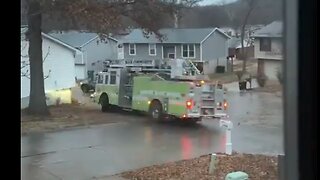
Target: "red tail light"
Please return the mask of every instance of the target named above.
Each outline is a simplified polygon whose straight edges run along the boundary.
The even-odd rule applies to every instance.
[[[225,99],[223,105],[225,111],[228,107],[228,104],[226,100]]]
[[[186,104],[187,109],[192,109],[194,104],[192,100],[188,100],[187,99]]]

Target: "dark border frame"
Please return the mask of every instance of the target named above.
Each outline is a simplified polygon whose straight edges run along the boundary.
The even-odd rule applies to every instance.
[[[298,180],[298,125],[298,86],[298,45],[297,47],[298,39],[298,14],[297,7],[298,0],[284,0],[284,10],[283,8],[284,16],[284,53],[284,77],[284,92],[283,90],[284,96],[283,103],[284,111],[284,150],[285,154],[284,163],[284,175],[286,180]]]
[[[307,179],[317,179],[315,174],[317,151],[317,136],[316,131],[318,118],[316,113],[317,103],[317,72],[316,68],[317,62],[316,51],[317,53],[317,41],[316,0],[302,1],[304,0],[284,0],[284,18],[285,49],[284,73],[284,133],[285,152],[284,165],[284,179],[288,180]]]

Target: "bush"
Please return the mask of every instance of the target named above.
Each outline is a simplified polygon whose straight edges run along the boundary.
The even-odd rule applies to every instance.
[[[284,83],[283,82],[283,78],[282,71],[278,70],[276,75],[280,84]]]
[[[238,78],[239,82],[242,81],[249,81],[247,80],[251,81],[249,80],[253,77],[252,76],[249,72],[245,71],[246,72],[240,71],[236,71],[235,73]]]
[[[266,83],[267,79],[267,78],[264,74],[262,75],[258,75],[257,78],[258,85],[261,87],[264,87]]]
[[[242,77],[243,73],[242,71],[235,71],[236,76],[238,77],[238,81],[240,81],[241,77]]]

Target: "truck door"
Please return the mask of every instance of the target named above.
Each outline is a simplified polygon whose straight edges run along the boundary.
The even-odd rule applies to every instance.
[[[124,68],[119,71],[120,75],[119,86],[119,106],[126,108],[131,108],[132,104],[132,95],[133,89],[132,78],[132,74],[128,73],[127,69],[125,68]]]
[[[117,105],[118,107],[119,103],[118,99],[119,95],[119,85],[120,77],[119,70],[121,69],[112,69],[114,70],[110,70],[109,81],[108,89],[109,95],[108,93],[110,104]]]

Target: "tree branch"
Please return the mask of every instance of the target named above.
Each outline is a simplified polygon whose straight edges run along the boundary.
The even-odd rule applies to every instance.
[[[49,78],[51,71],[52,70],[49,70],[48,75],[44,76],[44,80],[45,79]]]
[[[22,69],[26,68],[26,67],[30,66],[29,60],[24,60],[22,61],[21,61],[21,77],[25,77],[29,79],[30,79],[30,74],[28,69],[24,71],[22,71]],[[49,55],[50,53],[50,46],[48,46],[48,50],[44,58],[43,57],[43,62],[45,62],[45,61]],[[49,78],[51,71],[50,69],[48,75],[45,75],[44,78],[45,79]],[[30,57],[27,55],[21,55],[21,57],[26,58]],[[26,46],[25,44],[25,46],[24,49]]]
[[[26,50],[27,44],[27,43],[21,48],[21,50],[22,52],[25,48]]]
[[[43,59],[43,63],[45,61],[50,53],[50,46],[48,46],[48,50],[44,58]]]
[[[29,70],[27,70],[24,72],[21,71],[21,77],[25,77],[29,79],[30,79],[30,75]]]

